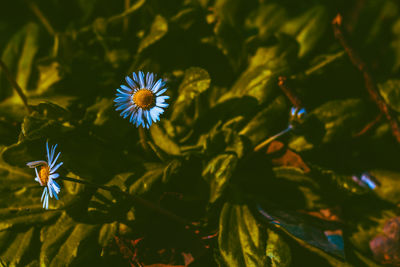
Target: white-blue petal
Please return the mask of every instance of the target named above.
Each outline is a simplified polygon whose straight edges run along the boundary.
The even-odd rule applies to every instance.
[[[160,107],[165,108],[169,106],[169,104],[165,103],[157,103],[156,106]]]
[[[125,85],[121,85],[120,88],[122,90],[125,92],[125,90],[128,94],[129,93],[133,90]]]
[[[166,95],[164,96],[160,96],[156,97],[156,101],[160,101],[158,100],[162,101],[166,101],[165,100],[170,98],[170,97]]]
[[[142,109],[138,109],[138,113],[136,123],[136,127],[137,127],[141,124],[143,119],[142,114]]]
[[[148,125],[150,127],[152,123],[151,114],[150,116],[150,111],[148,110],[146,111],[145,112],[146,116]]]
[[[59,162],[61,163],[58,163],[55,167],[50,170],[50,174],[52,174],[56,171],[57,171],[58,168],[62,165],[63,165],[63,162]],[[56,177],[52,179],[55,179],[59,176]]]
[[[157,122],[158,114],[156,110],[155,111],[153,107],[150,111],[150,113],[151,117],[154,122]]]
[[[59,152],[56,157],[50,165],[50,169],[53,167],[59,157],[61,153],[62,152]]]
[[[133,111],[129,120],[130,122],[134,124],[134,121],[135,123],[137,113],[134,111]]]
[[[167,89],[168,88],[165,88],[161,90],[157,93],[156,92],[156,96],[159,96],[164,93]]]
[[[52,179],[56,179],[60,176],[59,175],[58,173],[56,173],[49,175],[49,178]]]
[[[152,88],[153,84],[153,73],[147,73],[146,78],[146,88]]]
[[[124,104],[123,104],[117,107],[116,110],[117,111],[128,108],[129,106],[130,108],[130,103],[126,103]]]
[[[49,163],[51,159],[50,156],[48,144],[48,141],[46,141],[47,156],[48,161]]]
[[[132,79],[128,76],[125,77],[126,81],[131,88],[134,88],[135,86],[135,85]]]
[[[140,88],[145,88],[144,75],[145,74],[141,71],[139,71],[139,78]]]
[[[45,187],[42,194],[41,201],[42,203],[43,201],[44,196],[47,194],[47,187]]]
[[[161,88],[163,83],[162,84],[162,79],[159,79],[151,89],[155,94],[160,88]]]
[[[135,72],[133,72],[133,78],[136,83],[139,84],[139,80]]]
[[[56,147],[57,149],[58,144],[57,144],[53,146],[52,145],[51,152],[51,160],[49,162],[49,166],[50,164],[53,160],[55,152]]]

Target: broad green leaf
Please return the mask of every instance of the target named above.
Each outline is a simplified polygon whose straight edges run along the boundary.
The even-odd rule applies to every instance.
[[[81,224],[77,224],[72,231],[64,243],[59,249],[58,253],[53,257],[51,261],[50,266],[61,266],[59,265],[66,266],[72,264],[77,257],[79,252],[83,249],[95,249],[94,247],[90,248],[87,243],[85,247],[85,241],[93,235],[98,228],[99,227],[95,225]]]
[[[127,136],[132,136],[136,131],[134,126],[130,124],[128,120],[124,120],[115,109],[113,100],[108,98],[98,98],[94,104],[87,108],[84,116],[83,121],[89,127],[98,135],[104,138],[108,139],[115,140],[115,141],[127,138]],[[114,130],[118,128],[118,131]]]
[[[322,179],[320,183],[321,185],[325,184],[325,188],[329,188],[331,193],[334,189],[338,190],[333,194],[337,194],[344,191],[347,195],[363,195],[368,194],[369,190],[365,187],[363,187],[357,183],[352,175],[344,174],[340,174],[328,169],[325,169],[313,164],[312,169],[313,176]]]
[[[38,51],[39,47],[39,25],[31,23],[26,26],[26,31],[27,35],[23,46],[21,55],[19,60],[18,65],[16,80],[17,82],[23,90],[28,90],[28,84],[32,70],[33,66],[33,61],[35,56]]]
[[[172,113],[171,118],[173,122],[185,116],[186,110],[200,94],[207,90],[210,86],[211,79],[207,71],[201,68],[197,67],[191,67],[185,71],[185,74],[182,82],[179,87],[179,95],[172,107]]]
[[[368,172],[377,179],[378,185],[374,190],[377,195],[382,199],[392,203],[397,205],[400,201],[400,185],[398,182],[398,178],[400,174],[399,172],[392,171],[386,170],[372,170]]]
[[[157,15],[154,20],[151,26],[150,31],[147,36],[144,37],[139,44],[138,53],[142,52],[143,50],[160,40],[168,31],[168,23],[166,19],[160,15]]]
[[[64,212],[59,218],[59,219],[52,224],[41,229],[40,238],[42,244],[40,252],[40,261],[41,265],[45,266],[49,266],[52,260],[59,252],[60,248],[65,241],[71,233],[75,226],[74,221]]]
[[[285,75],[290,71],[290,63],[293,58],[293,52],[295,52],[297,47],[292,40],[282,40],[278,45],[267,47],[259,47],[254,56],[251,57],[248,67],[239,77],[229,92],[221,97],[218,102],[221,102],[234,97],[250,96],[256,98],[260,104],[263,103],[268,103],[276,95],[278,88],[278,76]]]
[[[98,218],[113,217],[117,216],[124,211],[126,205],[123,205],[124,195],[120,194],[101,189],[98,189],[91,199],[89,203],[88,211],[91,213],[91,216],[101,216]],[[126,173],[122,173],[117,175],[106,184],[106,186],[116,188],[126,192],[127,188],[125,182],[135,174],[131,172]]]
[[[303,57],[313,49],[317,43],[324,35],[325,31],[326,31],[330,28],[329,21],[330,17],[328,11],[326,7],[322,5],[317,5],[310,8],[302,14],[290,20],[284,24],[281,30],[286,33],[294,36],[299,43],[300,44],[299,57]]]
[[[261,142],[265,139],[269,137],[274,135],[287,127],[288,109],[287,104],[284,97],[281,96],[274,99],[270,105],[258,112],[240,132],[240,135],[244,135],[250,139],[254,146]]]
[[[400,112],[400,80],[392,79],[393,80],[389,80],[384,83],[378,84],[379,91],[382,96],[387,104],[393,109],[398,112]]]
[[[33,237],[34,231],[34,227],[32,227],[26,232],[24,232],[18,233],[13,241],[9,246],[5,252],[1,255],[2,260],[6,262],[8,267],[9,266],[19,266],[21,263],[21,259],[23,259],[24,255],[28,254]]]
[[[164,130],[159,124],[155,124],[150,127],[150,133],[155,144],[159,147],[165,152],[171,155],[180,155],[180,149],[178,145],[178,144],[171,139]]]
[[[302,209],[311,210],[325,207],[322,200],[322,191],[319,185],[310,177],[309,177],[300,169],[292,167],[275,167],[273,170],[276,177],[272,180],[271,190],[265,190],[270,192],[267,197],[273,201],[274,197],[282,204],[290,202],[292,207],[300,206]]]
[[[262,4],[256,9],[250,13],[246,20],[246,26],[250,28],[254,28],[258,30],[258,35],[261,40],[266,40],[277,31],[280,30],[279,29],[287,19],[287,13],[286,9],[282,6],[276,3],[271,3],[267,2]]]
[[[42,64],[38,66],[39,72],[39,78],[36,90],[35,89],[35,94],[39,94],[39,95],[47,91],[49,88],[62,79],[62,75],[61,66],[59,62],[57,61],[51,61],[46,64]]]
[[[259,211],[266,221],[272,225],[276,225],[292,238],[307,246],[312,246],[313,250],[317,249],[318,254],[322,254],[324,258],[331,258],[334,256],[340,259],[344,260],[345,256],[343,245],[338,245],[328,239],[329,234],[328,233],[334,230],[340,229],[337,224],[327,222],[327,221],[315,218],[312,219],[303,215],[300,213],[288,210],[288,211],[279,210],[272,208],[268,208],[265,210],[258,206]],[[336,258],[335,261],[339,261]]]
[[[324,124],[325,129],[325,133],[322,138],[322,142],[327,143],[344,138],[350,138],[357,133],[369,122],[366,114],[368,114],[368,109],[366,103],[360,99],[347,99],[343,100],[336,100],[328,102],[313,110],[310,114],[313,114],[318,120]],[[308,129],[304,131],[312,132],[312,129]]]
[[[117,222],[113,222],[113,223],[104,224],[101,228],[99,234],[98,242],[101,247],[106,247],[111,240],[112,240],[114,236],[116,236],[117,231],[118,227],[118,223]]]
[[[223,193],[225,189],[229,182],[229,181],[233,174],[236,167],[237,161],[237,156],[230,154],[220,154],[211,160],[206,166],[203,171],[202,175],[205,180],[209,183],[210,187],[210,195],[209,202],[213,203],[218,200]]]
[[[245,56],[244,53],[244,34],[240,31],[241,22],[244,18],[245,11],[248,11],[253,5],[255,1],[249,1],[245,3],[239,0],[217,0],[212,8],[214,11],[214,16],[209,20],[215,22],[214,31],[216,38],[217,46],[227,57],[234,69],[238,69],[242,63]]]
[[[142,195],[151,190],[154,185],[162,180],[165,165],[161,164],[152,164],[148,166],[149,170],[141,177],[130,186],[129,191],[132,194]]]
[[[221,212],[219,224],[219,232],[218,243],[220,252],[226,266],[238,267],[247,266],[267,266],[267,260],[265,238],[255,218],[254,218],[247,205],[232,204],[227,202],[225,203]]]
[[[268,229],[267,234],[268,235],[266,249],[266,254],[269,259],[270,259],[271,265],[273,267],[281,267],[290,266],[292,260],[290,247],[289,246],[282,236],[275,231]]]

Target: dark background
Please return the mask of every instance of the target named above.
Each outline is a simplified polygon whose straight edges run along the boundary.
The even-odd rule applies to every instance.
[[[264,0],[137,0],[70,0],[2,1],[0,9],[0,57],[28,99],[29,111],[25,106],[1,69],[0,76],[0,264],[24,266],[86,266],[90,265],[111,266],[357,266],[400,265],[400,221],[399,217],[400,183],[400,131],[396,128],[400,107],[400,3],[393,0],[322,1]],[[147,130],[137,128],[119,116],[113,105],[116,89],[125,82],[125,76],[140,70],[154,73],[167,82],[170,105],[159,122]],[[45,141],[58,145],[63,163],[60,175],[108,185],[144,198],[179,216],[184,222],[153,210],[121,194],[63,181],[59,202],[51,198],[49,211],[44,210],[40,201],[42,189],[34,180],[34,172],[25,166],[26,162],[45,158]],[[261,150],[253,150],[259,143],[286,128],[289,123],[295,128]],[[304,117],[289,116],[293,104],[308,111]],[[362,177],[364,172],[376,186],[372,189]],[[278,85],[279,77],[286,77],[285,84]]]

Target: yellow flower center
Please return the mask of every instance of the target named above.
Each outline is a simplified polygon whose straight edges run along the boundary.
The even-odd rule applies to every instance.
[[[141,89],[139,90],[133,94],[132,98],[135,105],[142,109],[144,109],[146,110],[151,108],[154,104],[155,100],[155,96],[153,92],[147,89]]]
[[[42,186],[48,185],[47,184],[47,183],[49,179],[49,177],[50,169],[48,165],[43,165],[45,166],[41,166],[41,168],[39,172],[39,178]]]

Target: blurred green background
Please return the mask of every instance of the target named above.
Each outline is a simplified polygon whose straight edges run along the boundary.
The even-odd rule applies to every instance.
[[[365,266],[400,266],[400,150],[391,126],[398,120],[400,109],[400,3],[394,0],[357,0],[351,1],[295,0],[70,0],[3,1],[0,10],[0,57],[28,98],[29,112],[8,80],[4,70],[0,73],[0,266]],[[119,116],[113,105],[116,89],[125,82],[125,76],[140,70],[155,73],[167,82],[170,105],[159,121],[148,130],[139,129]],[[34,180],[34,172],[25,166],[26,162],[45,158],[45,141],[58,144],[64,164],[60,170],[61,175],[112,186],[142,197],[190,222],[191,228],[133,202],[122,195],[63,181],[59,202],[51,198],[49,211],[44,210],[40,201],[42,189]],[[287,78],[287,87],[308,112],[299,122],[289,116],[292,103],[277,83],[280,76]],[[256,145],[287,127],[290,121],[296,128],[260,151],[253,151]],[[335,28],[343,33],[343,38],[335,38],[332,22],[339,13],[343,19]],[[368,67],[368,74],[359,70],[349,57],[349,53]],[[380,110],[367,89],[373,88],[381,101]],[[382,113],[382,104],[392,117],[392,125]],[[372,189],[365,179],[372,180],[376,187]],[[343,48],[343,39],[352,50]]]

